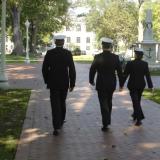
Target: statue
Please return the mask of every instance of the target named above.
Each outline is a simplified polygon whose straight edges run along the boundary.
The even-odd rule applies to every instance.
[[[160,53],[159,48],[160,50],[160,43],[155,41],[153,37],[153,30],[152,26],[153,28],[152,21],[152,11],[151,9],[147,9],[146,12],[146,17],[144,22],[143,25],[144,30],[143,31],[143,40],[136,43],[139,47],[142,47],[145,52],[144,53],[144,58],[143,56],[144,60],[146,60],[149,64],[150,68],[157,68],[157,64],[159,68],[159,65],[156,63],[159,62]]]
[[[146,16],[144,24],[143,40],[144,41],[154,41],[153,38],[152,23],[152,12],[149,8],[146,12]]]

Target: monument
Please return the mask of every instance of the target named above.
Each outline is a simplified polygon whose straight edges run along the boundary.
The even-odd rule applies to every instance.
[[[155,69],[159,68],[160,70],[160,42],[157,42],[154,40],[152,26],[153,26],[152,21],[152,11],[151,9],[147,9],[146,11],[146,15],[145,20],[143,26],[144,30],[143,31],[143,40],[141,42],[137,42],[136,45],[144,49],[145,52],[144,57],[143,59],[149,63],[150,68]]]

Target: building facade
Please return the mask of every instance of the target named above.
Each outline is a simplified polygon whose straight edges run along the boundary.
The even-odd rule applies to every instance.
[[[65,43],[65,48],[66,48],[73,51],[80,48],[81,54],[94,54],[96,49],[95,33],[90,31],[87,31],[87,27],[85,21],[85,17],[84,10],[86,9],[82,8],[77,8],[77,9],[70,11],[70,15],[72,22],[72,26],[65,26],[62,31],[60,31],[60,34],[62,34],[66,36]],[[59,34],[59,33],[54,33],[54,35]],[[83,15],[84,13],[84,16],[80,16],[78,15]]]

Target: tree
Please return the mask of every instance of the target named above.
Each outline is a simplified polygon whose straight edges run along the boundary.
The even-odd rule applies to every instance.
[[[153,16],[153,28],[154,38],[158,41],[160,41],[160,15],[159,17],[160,13],[160,2],[157,2],[153,3],[152,9],[153,13],[152,12]]]
[[[52,32],[54,32],[61,29],[61,27],[67,22],[65,14],[66,15],[69,4],[67,1],[68,0],[45,0],[47,1],[42,0],[38,0],[34,3],[32,3],[32,0],[27,0],[29,1],[25,1],[25,3],[23,6],[23,16],[21,17],[28,17],[29,21],[31,22],[30,29],[30,48],[32,53],[35,53],[38,40],[36,39],[44,39],[44,36],[48,35],[49,33],[52,37]]]
[[[89,14],[86,19],[89,26],[91,30],[95,32],[97,36],[97,40],[104,36],[110,37],[110,38],[114,39],[115,43],[115,44],[119,41],[123,41],[126,47],[130,46],[131,44],[137,40],[137,27],[138,21],[137,16],[137,9],[135,3],[126,1],[127,0],[119,0],[105,1],[105,3],[101,0],[103,3],[104,8],[98,8],[96,2],[94,5],[92,2],[92,7]]]
[[[35,52],[35,50],[37,43],[37,38],[41,38],[46,34],[56,31],[62,27],[65,23],[66,21],[66,17],[65,15],[67,11],[69,4],[66,0],[35,0],[37,1],[29,0],[8,0],[7,3],[8,19],[9,21],[8,26],[12,26],[13,37],[14,47],[13,54],[17,55],[23,53],[24,49],[22,40],[24,40],[25,34],[25,26],[24,24],[27,19],[31,22],[29,30],[30,36],[30,46],[31,52]]]
[[[9,0],[8,3],[10,5],[7,5],[8,11],[9,9],[13,22],[12,20],[13,32],[13,41],[14,45],[13,54],[22,54],[23,52],[23,48],[22,37],[20,27],[20,18],[21,10],[21,6],[23,2],[22,0]]]

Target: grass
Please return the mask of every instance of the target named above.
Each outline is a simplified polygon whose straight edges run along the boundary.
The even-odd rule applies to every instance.
[[[147,99],[149,99],[159,104],[160,104],[160,89],[155,89],[153,93],[147,89],[143,92],[143,96]]]
[[[24,119],[26,114],[26,111],[31,91],[27,89],[11,89],[9,90],[0,90],[0,160],[13,160],[15,156],[17,145],[18,140],[20,136]]]
[[[160,70],[156,70],[154,71],[150,71],[150,74],[153,76],[160,76]]]
[[[15,64],[19,63],[21,64],[25,63],[25,59],[26,57],[25,56],[11,55],[6,55],[6,63],[8,64],[12,64],[15,63],[13,64],[17,63]],[[30,56],[30,61],[31,63],[35,63],[38,59],[38,58],[34,56]]]
[[[17,64],[21,64],[25,63],[25,56],[8,55],[6,55],[6,63],[9,64],[15,64],[19,63]],[[92,62],[94,57],[91,55],[80,55],[78,56],[73,56],[73,58],[75,62],[84,63],[90,63]],[[31,63],[37,63],[35,62],[39,59],[36,57],[30,56],[30,59]]]
[[[94,57],[91,55],[80,55],[76,56],[73,56],[73,58],[75,62],[84,63],[92,63]]]

